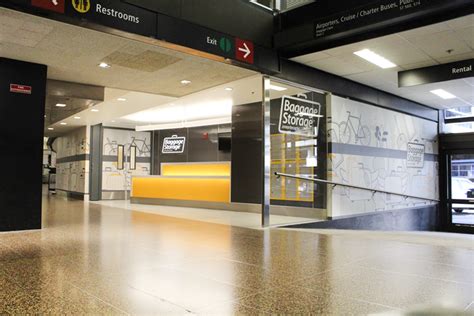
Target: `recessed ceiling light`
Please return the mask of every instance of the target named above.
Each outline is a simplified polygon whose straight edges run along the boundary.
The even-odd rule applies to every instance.
[[[112,67],[110,65],[104,62],[102,62],[98,65],[100,68],[104,68],[104,69]]]
[[[271,84],[269,85],[271,86],[269,86],[271,90],[279,91],[283,91],[287,90],[287,88]]]
[[[128,100],[125,98],[118,98],[117,101],[124,102]]]
[[[384,69],[393,68],[397,66],[396,64],[385,58],[368,49],[364,49],[359,51],[354,52],[354,54],[366,60],[371,63],[376,65]]]
[[[183,80],[182,79],[181,84],[186,85],[188,85],[192,82],[188,80]]]
[[[225,90],[228,91],[233,91],[233,88],[230,87],[226,87]]]
[[[76,116],[75,115],[74,119],[78,120],[82,118],[78,116]]]
[[[65,122],[62,122],[59,124],[64,126],[68,124]]]
[[[56,107],[66,107],[67,105],[62,103],[58,103],[57,105],[56,103]]]
[[[445,90],[441,89],[437,89],[435,90],[431,90],[430,92],[436,95],[441,98],[446,100],[449,99],[455,99],[456,97],[456,96],[449,92]]]
[[[47,129],[51,131],[55,129],[51,127],[49,127],[49,128]]]
[[[97,109],[91,109],[91,112],[99,112],[99,110]]]

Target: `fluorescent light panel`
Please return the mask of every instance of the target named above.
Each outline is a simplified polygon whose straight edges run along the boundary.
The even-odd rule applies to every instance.
[[[104,68],[104,69],[112,67],[110,65],[104,62],[102,62],[98,65],[100,68]]]
[[[431,90],[430,92],[445,100],[451,99],[455,99],[456,97],[456,96],[445,90],[441,89],[437,89],[435,90]]]
[[[145,125],[141,126],[136,126],[136,131],[143,131],[164,130],[170,129],[189,128],[194,127],[214,125],[221,124],[231,124],[231,117],[223,117],[221,118],[217,118],[200,120],[183,122],[174,123],[160,124]]]
[[[283,91],[287,90],[287,88],[271,84],[270,84],[269,88],[272,90],[277,91]]]
[[[369,62],[378,66],[381,68],[385,69],[392,68],[396,67],[397,65],[385,58],[368,49],[364,49],[353,53],[356,55],[364,59]]]
[[[67,105],[66,104],[59,103],[55,105],[57,106],[55,107],[66,107]]]

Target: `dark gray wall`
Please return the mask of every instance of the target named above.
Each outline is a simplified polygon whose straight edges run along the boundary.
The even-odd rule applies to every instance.
[[[231,192],[232,202],[237,203],[261,203],[262,191],[262,177],[263,173],[262,160],[262,133],[263,129],[262,124],[262,102],[252,103],[253,104],[237,105],[233,106],[232,121],[232,171]]]
[[[230,125],[214,125],[210,126],[206,126],[168,130],[155,131],[153,137],[153,174],[160,175],[160,163],[185,162],[208,162],[231,161],[231,152],[218,151],[218,134],[223,131],[230,132]],[[163,138],[175,136],[186,137],[186,143],[183,153],[162,154]]]
[[[306,224],[290,226],[293,228],[332,229],[370,230],[383,231],[440,231],[439,209],[437,205],[414,208],[401,210],[387,211],[376,213],[345,218]]]
[[[100,201],[102,198],[102,163],[103,133],[102,134],[103,129],[102,124],[91,126],[90,156],[90,177],[89,181],[90,193],[90,201]]]
[[[125,0],[125,2],[136,5],[149,10],[180,19],[231,35],[254,41],[255,43],[267,47],[272,47],[272,41],[274,18],[271,12],[262,10],[246,1],[240,0]]]
[[[0,183],[0,231],[24,230],[41,228],[42,175],[44,120],[47,66],[0,58],[0,163],[2,167],[2,175]],[[10,92],[10,84],[17,84],[28,85],[32,87],[32,94],[18,94]]]

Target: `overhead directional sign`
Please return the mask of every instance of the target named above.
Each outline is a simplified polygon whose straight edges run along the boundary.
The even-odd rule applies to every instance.
[[[473,69],[474,59],[467,60],[421,68],[398,72],[398,83],[399,87],[407,87],[419,85],[452,80],[473,77],[474,73]]]
[[[235,56],[237,60],[252,64],[254,63],[254,46],[253,42],[240,39],[241,38],[236,38],[235,41]]]

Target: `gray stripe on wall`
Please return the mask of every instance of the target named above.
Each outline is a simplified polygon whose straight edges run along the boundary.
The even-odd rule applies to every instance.
[[[103,162],[117,162],[117,156],[113,155],[109,155],[105,156],[104,154],[103,158]],[[151,157],[136,157],[136,162],[139,163],[151,163]]]
[[[66,163],[80,161],[85,161],[90,159],[90,155],[88,154],[80,154],[82,155],[78,155],[61,158],[57,159],[56,163]]]
[[[389,158],[399,159],[403,159],[403,160],[407,158],[407,151],[401,150],[382,148],[350,144],[336,143],[332,143],[332,153],[340,154],[353,155],[374,157]],[[438,155],[434,154],[425,153],[425,161],[432,161],[434,162],[438,161]]]

